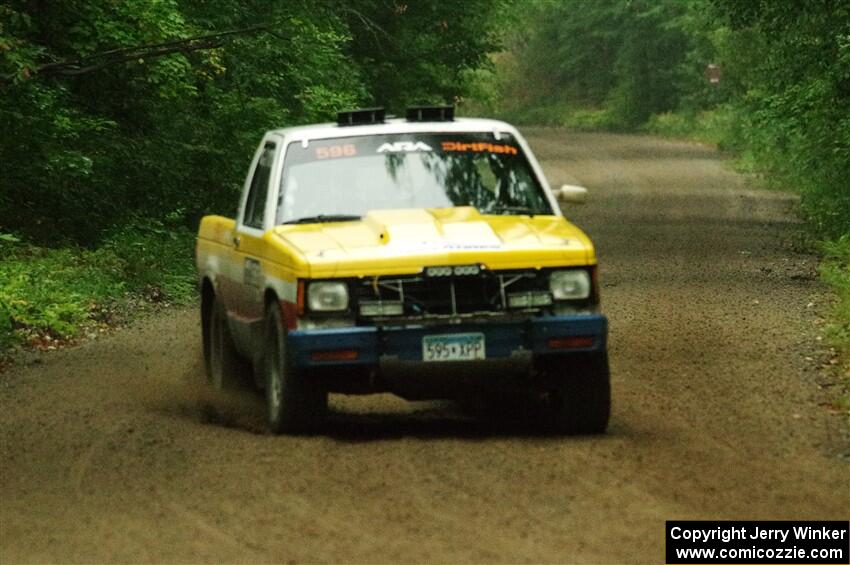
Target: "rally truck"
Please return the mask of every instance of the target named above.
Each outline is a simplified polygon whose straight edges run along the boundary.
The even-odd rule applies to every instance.
[[[202,218],[197,239],[196,262],[200,280],[203,351],[208,379],[219,388],[249,382],[265,392],[268,425],[274,433],[300,433],[316,430],[326,413],[329,392],[355,394],[390,392],[407,399],[534,399],[529,418],[542,427],[562,433],[603,433],[608,425],[610,401],[606,318],[600,313],[596,254],[589,238],[563,216],[558,201],[581,201],[587,191],[574,185],[551,189],[528,145],[515,127],[501,121],[454,117],[452,107],[410,107],[403,118],[388,116],[381,108],[341,112],[336,122],[274,130],[265,133],[251,162],[235,220],[215,215]]]

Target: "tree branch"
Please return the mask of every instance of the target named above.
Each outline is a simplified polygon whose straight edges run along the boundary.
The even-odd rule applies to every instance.
[[[220,42],[200,43],[196,45],[184,45],[147,51],[143,53],[128,53],[119,57],[113,57],[103,62],[86,66],[81,66],[77,63],[67,63],[58,68],[40,74],[56,74],[64,76],[75,76],[92,72],[113,64],[135,60],[140,58],[147,59],[152,59],[178,52],[187,52],[199,50],[213,49],[221,46],[225,43],[221,40]]]
[[[187,52],[212,49],[220,47],[225,43],[224,39],[232,36],[263,32],[270,32],[270,25],[257,25],[249,27],[157,43],[111,49],[93,54],[74,61],[64,61],[45,64],[30,70],[28,78],[40,75],[52,75],[75,76],[89,73],[111,65],[138,59],[150,59],[162,57],[177,52]],[[7,75],[0,78],[0,82],[10,82],[15,75]],[[277,34],[273,34],[279,38],[284,39]]]
[[[380,44],[379,32],[392,43],[395,42],[394,38],[385,30],[375,22],[359,11],[349,7],[341,7],[342,11],[346,12],[351,14],[361,21],[365,29],[367,29],[373,36],[377,44]]]

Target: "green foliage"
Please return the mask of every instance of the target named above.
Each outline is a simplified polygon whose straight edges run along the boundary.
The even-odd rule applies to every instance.
[[[120,304],[132,295],[140,295],[152,301],[187,302],[195,296],[195,274],[191,259],[195,235],[182,227],[171,226],[164,222],[132,223],[107,237],[105,244],[95,250],[73,247],[54,249],[32,246],[13,240],[6,234],[0,234],[0,317],[0,352],[16,342],[45,334],[57,339],[74,338],[82,327],[92,321],[103,306]]]
[[[377,0],[276,0],[265,2],[234,0],[140,0],[131,2],[6,0],[0,6],[0,164],[0,349],[33,335],[72,337],[100,306],[138,292],[153,300],[184,301],[194,296],[193,233],[202,214],[233,215],[247,166],[264,130],[333,119],[338,110],[369,104],[384,104],[397,111],[410,102],[446,102],[466,96],[476,72],[489,64],[487,53],[495,49],[508,0],[468,0],[460,4],[429,0],[406,3]]]
[[[181,210],[173,213],[163,221],[153,220],[137,220],[123,226],[108,237],[98,251],[105,256],[115,256],[121,268],[121,280],[136,291],[154,289],[164,297],[175,302],[184,302],[193,297],[195,292],[196,276],[192,261],[196,235],[180,225]]]
[[[835,240],[822,243],[822,251],[825,259],[821,266],[822,279],[834,288],[838,296],[838,301],[835,307],[834,323],[829,326],[829,333],[836,345],[843,349],[845,355],[850,356],[850,233]]]
[[[487,63],[486,54],[497,46],[495,15],[503,3],[479,0],[448,4],[434,0],[411,3],[389,3],[382,0],[340,0],[249,2],[238,0],[144,0],[124,2],[10,0],[0,6],[0,118],[5,128],[0,140],[0,161],[6,165],[0,181],[0,225],[41,245],[98,245],[112,232],[137,218],[162,220],[174,210],[182,210],[180,222],[191,229],[206,212],[232,214],[247,164],[263,131],[277,127],[333,119],[337,110],[380,102],[396,110],[413,101],[449,101],[467,94],[467,74]],[[184,41],[180,47],[161,53],[156,50],[175,41]],[[223,32],[235,32],[217,39],[196,39]]]
[[[850,3],[842,0],[820,0],[809,2],[742,2],[738,0],[605,0],[589,3],[579,0],[522,4],[524,27],[507,40],[510,51],[495,58],[502,77],[490,75],[488,89],[498,91],[491,108],[520,122],[604,129],[641,129],[662,134],[695,136],[737,152],[747,169],[768,176],[773,184],[796,189],[802,195],[802,212],[818,238],[836,239],[850,231],[850,32]],[[705,75],[708,63],[718,64],[723,74],[719,83],[711,84]]]
[[[116,256],[69,248],[55,250],[19,245],[3,245],[4,260],[0,264],[0,351],[17,341],[38,333],[46,333],[58,338],[74,336],[80,324],[87,319],[92,299],[105,300],[119,298],[125,287],[120,278],[120,268]]]
[[[687,85],[693,82],[693,63],[687,59],[689,43],[686,27],[693,24],[687,19],[689,3],[678,0],[600,0],[590,4],[582,0],[563,0],[559,2],[529,2],[519,5],[524,14],[522,29],[507,40],[511,53],[499,59],[499,70],[507,73],[507,79],[497,79],[494,86],[503,92],[500,111],[509,116],[518,116],[521,121],[595,125],[609,129],[633,128],[644,122],[651,114],[676,109]],[[559,107],[571,108],[568,112],[559,111]],[[582,112],[581,108],[591,108],[590,113]]]
[[[339,2],[339,11],[344,14],[349,29],[364,29],[361,33],[353,33],[350,49],[361,70],[364,81],[374,103],[399,112],[412,103],[450,103],[468,94],[467,73],[488,65],[487,55],[499,47],[499,30],[497,24],[502,21],[508,0],[466,0],[462,2],[428,1],[404,2],[387,2],[383,0],[361,0],[353,2]]]
[[[772,3],[745,4],[724,0],[715,0],[725,31],[724,40],[718,44],[718,53],[728,65],[739,88],[736,104],[741,110],[743,125],[729,135],[730,142],[743,151],[766,172],[784,184],[798,189],[802,195],[802,210],[817,234],[835,239],[850,232],[850,190],[847,183],[850,173],[850,4],[825,0],[800,4]]]
[[[652,115],[640,129],[646,132],[669,137],[674,137],[697,140],[722,146],[727,135],[737,119],[737,114],[729,105],[722,105],[708,110],[696,111],[667,112]]]
[[[618,51],[614,66],[615,86],[608,93],[609,103],[616,122],[628,127],[635,127],[645,122],[652,114],[676,109],[682,93],[678,74],[685,65],[685,58],[689,45],[680,21],[687,4],[678,0],[654,1],[621,3],[626,14],[621,32],[622,43]]]

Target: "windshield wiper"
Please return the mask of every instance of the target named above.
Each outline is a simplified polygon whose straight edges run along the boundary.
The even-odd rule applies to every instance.
[[[319,214],[321,215],[309,216],[283,222],[285,224],[325,223],[334,222],[339,222],[352,221],[361,219],[361,216],[357,215],[333,214],[329,215]]]
[[[539,213],[538,211],[531,207],[525,206],[495,206],[484,213],[489,214],[495,214],[499,212],[511,212],[533,216]]]

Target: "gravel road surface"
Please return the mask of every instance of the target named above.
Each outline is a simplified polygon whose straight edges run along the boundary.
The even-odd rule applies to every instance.
[[[333,416],[325,434],[314,437],[272,437],[263,431],[261,399],[251,395],[215,396],[202,383],[197,315],[194,310],[174,310],[74,348],[26,357],[0,377],[0,562],[502,562],[663,563],[665,519],[847,519],[850,512],[848,421],[820,405],[832,398],[818,365],[817,316],[825,295],[815,276],[815,258],[792,252],[794,197],[752,189],[707,146],[649,138],[540,129],[526,132],[552,183],[573,182],[590,188],[591,202],[567,213],[595,239],[600,257],[603,307],[609,317],[614,411],[606,437],[544,437],[498,428],[467,418],[448,403],[408,403],[388,395],[332,398]]]

